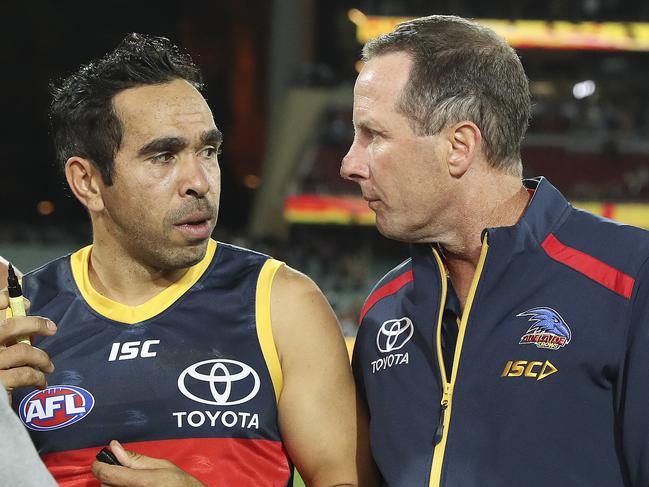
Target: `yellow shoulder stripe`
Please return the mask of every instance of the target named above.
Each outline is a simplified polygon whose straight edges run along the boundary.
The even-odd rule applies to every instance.
[[[285,263],[272,259],[268,259],[264,264],[259,274],[256,291],[256,326],[259,343],[272,381],[277,402],[279,400],[283,384],[282,371],[278,354],[273,336],[270,303],[272,284],[275,275],[278,269],[282,267]]]

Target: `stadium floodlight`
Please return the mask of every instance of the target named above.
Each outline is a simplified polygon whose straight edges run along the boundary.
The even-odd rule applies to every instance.
[[[596,85],[594,81],[590,80],[587,80],[576,83],[573,87],[572,92],[574,97],[577,99],[581,99],[585,98],[594,94],[596,90]]]

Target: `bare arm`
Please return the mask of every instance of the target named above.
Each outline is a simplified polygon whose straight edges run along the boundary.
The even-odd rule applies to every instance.
[[[374,485],[368,445],[366,419],[362,410],[357,411],[356,393],[346,348],[336,317],[319,289],[309,278],[290,268],[283,267],[278,270],[273,283],[271,294],[271,313],[274,336],[283,372],[283,386],[278,406],[280,430],[289,455],[308,486],[315,487]]]

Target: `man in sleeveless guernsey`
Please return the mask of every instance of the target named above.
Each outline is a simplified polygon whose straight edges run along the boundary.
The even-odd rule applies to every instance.
[[[93,244],[25,275],[23,293],[31,301],[30,318],[5,320],[14,334],[33,334],[33,347],[5,340],[0,359],[0,379],[12,394],[12,403],[53,476],[63,486],[140,486],[291,486],[294,464],[310,486],[358,485],[357,456],[363,465],[363,429],[357,427],[353,379],[336,319],[319,289],[308,278],[265,255],[209,239],[216,222],[220,189],[219,152],[222,136],[201,93],[200,75],[189,56],[165,39],[131,34],[109,55],[84,66],[55,89],[51,112],[55,145],[71,191],[88,210],[93,228]],[[93,461],[100,448],[109,444],[122,467]]]
[[[411,243],[411,258],[386,274],[364,304],[353,360],[356,382],[369,407],[371,448],[386,485],[406,487],[575,487],[649,486],[649,233],[575,209],[545,178],[522,181],[520,146],[531,110],[528,83],[518,56],[499,36],[483,26],[453,16],[431,16],[401,23],[394,31],[369,42],[363,49],[365,64],[355,84],[354,111],[355,140],[342,163],[341,175],[358,183],[383,236]]]

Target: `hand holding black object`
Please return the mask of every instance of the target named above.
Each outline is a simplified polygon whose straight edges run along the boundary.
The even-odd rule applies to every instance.
[[[114,455],[108,448],[105,447],[100,450],[96,456],[96,458],[98,461],[112,465],[116,465],[121,466],[121,464]]]
[[[110,452],[120,463],[116,465],[110,465],[105,460],[99,459],[92,464],[93,475],[104,485],[114,487],[137,487],[152,486],[179,487],[206,487],[204,484],[181,469],[168,460],[150,457],[127,450],[118,442],[114,440],[110,444]]]

